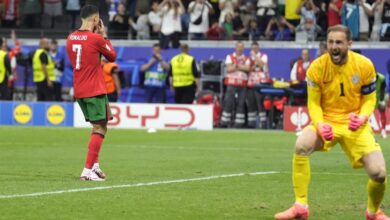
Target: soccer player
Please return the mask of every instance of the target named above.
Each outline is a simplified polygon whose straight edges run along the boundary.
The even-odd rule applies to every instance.
[[[349,159],[353,168],[365,168],[369,178],[367,187],[368,193],[368,205],[365,213],[367,220],[390,220],[379,208],[382,202],[386,186],[386,170],[385,161],[379,145],[375,140],[370,126],[367,122],[368,118],[374,111],[376,99],[375,83],[376,79],[376,73],[372,62],[367,58],[350,50],[352,42],[351,30],[342,25],[336,25],[327,30],[327,43],[328,53],[316,59],[311,65],[307,73],[308,95],[308,108],[312,123],[303,130],[301,135],[297,138],[293,160],[293,170],[292,174],[295,203],[292,207],[285,211],[275,214],[275,219],[281,220],[294,219],[308,219],[309,215],[308,196],[308,188],[311,174],[309,156],[315,151],[328,151],[334,146],[339,143]]]
[[[386,92],[386,81],[385,76],[381,73],[377,73],[376,86],[376,108],[377,108],[379,112],[380,120],[379,126],[381,131],[382,138],[385,139],[387,138],[386,127],[387,122],[386,117],[386,108],[389,97],[387,93]]]
[[[99,17],[99,11],[97,7],[92,5],[85,5],[81,10],[80,14],[82,21],[80,29],[72,33],[68,36],[66,45],[68,54],[73,68],[74,78],[74,95],[85,117],[86,121],[90,121],[93,127],[89,143],[85,167],[81,173],[80,180],[85,181],[103,181],[106,176],[99,167],[98,158],[101,146],[105,135],[107,131],[107,122],[111,117],[110,107],[109,107],[105,82],[102,68],[100,64],[100,56],[103,55],[109,62],[114,62],[116,58],[116,53],[110,42],[106,37],[106,33],[104,25],[102,21]]]

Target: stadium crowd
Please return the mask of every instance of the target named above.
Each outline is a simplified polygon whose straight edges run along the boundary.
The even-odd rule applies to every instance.
[[[109,35],[111,39],[161,39],[161,48],[167,48],[167,44],[171,39],[173,47],[179,48],[178,39],[215,40],[294,40],[295,36],[315,40],[324,39],[327,28],[338,24],[344,24],[352,30],[354,40],[370,41],[389,40],[390,32],[388,28],[390,21],[390,0],[384,0],[235,0],[148,0],[144,1],[126,0],[32,0],[28,1],[16,0],[2,0],[0,4],[1,27],[6,28],[49,28],[69,31],[76,28],[81,7],[86,4],[96,4],[100,9],[100,15],[105,23],[108,24]]]

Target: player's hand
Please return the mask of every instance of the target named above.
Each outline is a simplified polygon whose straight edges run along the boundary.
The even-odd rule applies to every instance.
[[[317,124],[317,130],[318,132],[324,140],[329,141],[333,140],[334,138],[334,134],[332,130],[332,126],[326,123],[322,122],[321,122]]]
[[[106,32],[105,27],[103,23],[102,19],[100,19],[98,24],[97,27],[96,32],[99,34],[103,35],[104,37],[106,36]]]
[[[368,118],[368,117],[363,115],[361,116],[358,115],[354,113],[351,113],[349,116],[350,121],[349,124],[349,129],[353,131],[355,131],[359,129],[363,124],[367,122]]]

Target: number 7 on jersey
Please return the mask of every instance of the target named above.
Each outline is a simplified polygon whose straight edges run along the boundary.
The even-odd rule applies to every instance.
[[[75,68],[76,70],[80,70],[81,66],[80,68],[81,57],[82,45],[80,44],[73,44],[72,47],[72,51],[75,52],[76,52],[76,63]]]

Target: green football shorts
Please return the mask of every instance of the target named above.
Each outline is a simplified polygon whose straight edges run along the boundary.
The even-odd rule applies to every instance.
[[[95,122],[104,121],[108,122],[107,121],[112,119],[112,116],[107,95],[103,94],[105,95],[101,95],[93,97],[76,99],[84,115],[86,121]]]

